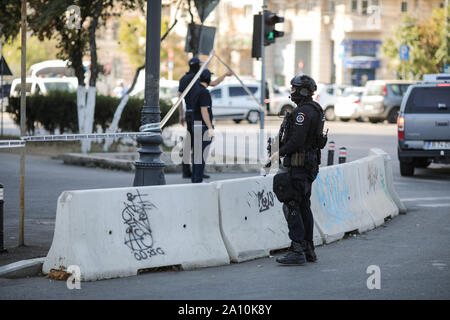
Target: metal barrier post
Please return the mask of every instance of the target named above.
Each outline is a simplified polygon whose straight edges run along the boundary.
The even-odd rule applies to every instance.
[[[335,144],[334,141],[330,141],[329,143],[328,156],[327,162],[327,166],[333,165],[334,161]]]
[[[346,162],[347,152],[346,147],[342,147],[338,150],[340,150],[339,157],[339,164],[344,163]]]

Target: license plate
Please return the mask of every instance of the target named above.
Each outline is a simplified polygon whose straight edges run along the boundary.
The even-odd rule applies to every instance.
[[[425,143],[425,149],[429,150],[444,149],[450,149],[450,141],[428,141],[426,142]]]

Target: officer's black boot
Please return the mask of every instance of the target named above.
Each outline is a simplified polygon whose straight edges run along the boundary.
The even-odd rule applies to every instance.
[[[303,247],[302,243],[295,242],[293,241],[291,245],[290,250],[285,256],[275,259],[278,263],[286,265],[302,265],[306,263],[306,260],[305,255],[303,251]]]
[[[313,262],[317,261],[317,257],[314,251],[314,245],[313,241],[309,241],[305,240],[303,243],[303,250],[307,261],[309,262]]]

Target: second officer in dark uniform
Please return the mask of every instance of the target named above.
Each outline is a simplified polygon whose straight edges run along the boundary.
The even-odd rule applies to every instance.
[[[320,150],[326,143],[326,136],[323,135],[324,117],[323,111],[319,104],[312,100],[312,95],[317,89],[316,83],[311,77],[304,75],[298,75],[291,80],[291,99],[297,106],[290,114],[286,115],[285,128],[280,140],[279,152],[275,152],[270,158],[271,161],[283,157],[283,164],[288,171],[279,176],[289,181],[280,189],[276,182],[277,175],[274,179],[274,192],[283,204],[283,210],[288,226],[291,245],[289,252],[284,256],[275,260],[281,264],[301,265],[308,261],[313,262],[317,260],[314,250],[313,237],[314,221],[310,206],[311,187],[319,171],[320,157]]]

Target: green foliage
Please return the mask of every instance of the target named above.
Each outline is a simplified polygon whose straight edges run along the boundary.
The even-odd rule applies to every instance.
[[[450,24],[446,25],[445,21],[446,17],[444,8],[434,10],[432,16],[426,19],[419,20],[409,15],[405,15],[401,24],[395,30],[392,37],[386,39],[382,47],[383,54],[390,60],[389,67],[397,72],[399,78],[414,79],[421,79],[424,74],[431,73],[441,73],[445,64],[450,62],[450,49],[449,44]],[[410,57],[408,61],[400,61],[399,56],[399,49],[400,45],[407,45],[411,48],[409,49]],[[446,14],[450,17],[450,6]]]
[[[34,136],[36,127],[39,123],[46,130],[53,134],[57,128],[60,133],[78,133],[78,123],[77,114],[76,93],[60,91],[53,91],[46,95],[38,95],[28,96],[26,100],[27,133]],[[112,121],[116,109],[120,102],[119,98],[101,95],[97,95],[94,119],[94,128],[101,127],[103,133]],[[144,102],[142,99],[130,98],[126,106],[123,111],[121,119],[119,122],[119,129],[123,132],[138,132],[141,124],[141,112]],[[12,115],[16,124],[20,125],[20,98],[10,98],[6,111]],[[160,100],[161,119],[166,115],[172,105],[164,100]],[[178,118],[177,110],[166,125],[170,125],[176,123]]]
[[[36,63],[46,60],[56,59],[57,55],[56,42],[54,39],[50,40],[40,41],[36,36],[27,37],[26,63],[26,68],[28,71],[30,66]],[[14,76],[19,76],[21,67],[21,44],[19,38],[15,38],[14,40],[8,43],[3,46],[3,54]]]

